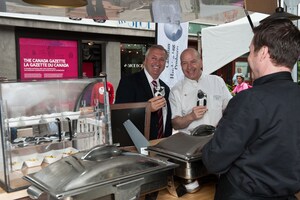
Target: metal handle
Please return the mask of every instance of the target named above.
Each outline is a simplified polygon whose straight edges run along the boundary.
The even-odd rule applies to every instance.
[[[59,141],[60,143],[62,139],[61,126],[61,122],[59,118],[56,118],[56,122],[58,127],[58,131]]]
[[[39,199],[44,192],[41,190],[33,186],[29,186],[31,187],[28,187],[27,191],[28,195],[31,199]]]
[[[86,153],[86,154],[81,157],[81,159],[86,160],[95,160],[100,159],[106,156],[107,157],[117,156],[121,154],[123,152],[117,146],[113,145],[97,145],[93,147]]]
[[[144,177],[142,177],[140,178],[115,185],[116,189],[117,187],[117,191],[115,194],[115,199],[118,200],[128,199],[129,200],[138,200],[140,196],[141,187],[142,185],[145,181]]]
[[[69,138],[70,142],[72,140],[72,136],[73,132],[72,134],[72,128],[71,121],[69,117],[65,118],[68,120],[69,134],[70,135]]]

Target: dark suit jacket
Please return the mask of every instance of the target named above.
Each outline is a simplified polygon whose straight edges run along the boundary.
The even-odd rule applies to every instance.
[[[141,102],[145,102],[154,97],[153,96],[152,90],[149,84],[144,70],[133,74],[126,77],[123,77],[120,81],[116,92],[116,96],[115,103],[120,103]],[[160,85],[165,87],[165,96],[167,103],[167,110],[168,110],[165,124],[165,128],[164,137],[168,137],[172,134],[171,115],[171,111],[170,104],[168,100],[170,91],[170,89],[163,81],[159,80]],[[157,139],[158,127],[157,129],[158,123],[158,117],[157,112],[153,112],[151,115],[150,138],[151,139]]]

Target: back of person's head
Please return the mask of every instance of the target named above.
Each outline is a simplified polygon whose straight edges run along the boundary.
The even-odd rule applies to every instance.
[[[253,43],[255,53],[259,50],[264,46],[268,46],[270,56],[274,65],[279,65],[286,66],[292,69],[294,65],[298,59],[300,54],[300,32],[298,28],[288,19],[269,19],[271,20],[266,20],[258,26],[253,29],[254,35],[252,43]]]

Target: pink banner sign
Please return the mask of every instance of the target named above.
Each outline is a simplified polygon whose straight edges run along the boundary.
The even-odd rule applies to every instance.
[[[74,78],[78,77],[78,46],[77,41],[65,40],[40,39],[28,38],[19,38],[20,60],[20,76],[21,80],[44,79],[55,79],[70,78]]]

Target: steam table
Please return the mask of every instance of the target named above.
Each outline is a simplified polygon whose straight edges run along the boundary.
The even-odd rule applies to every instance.
[[[180,197],[180,200],[199,200],[197,199],[206,200],[213,200],[215,189],[215,183],[213,182],[209,182],[206,184],[202,185],[200,190],[192,194],[187,193],[181,197]],[[1,187],[0,190],[0,199],[11,200],[18,200],[16,199],[22,200],[26,200],[30,199],[27,194],[27,191],[25,190],[18,191],[10,193],[6,193]],[[162,189],[164,190],[159,191],[159,193],[156,200],[166,200],[164,199],[172,200],[179,199],[179,198],[175,197],[176,196],[171,195],[167,189]],[[150,145],[154,145],[162,139],[158,140],[150,141]]]

